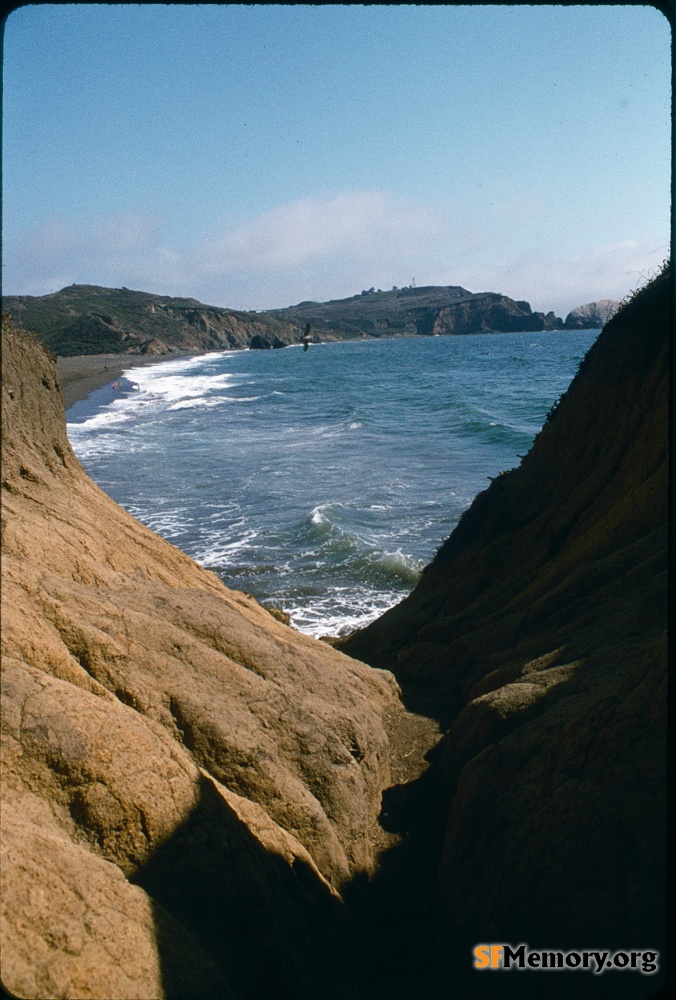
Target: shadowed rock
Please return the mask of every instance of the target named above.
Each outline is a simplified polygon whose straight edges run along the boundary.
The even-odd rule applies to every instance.
[[[471,945],[486,941],[560,948],[663,949],[665,921],[667,526],[669,355],[673,316],[671,272],[667,271],[608,323],[520,467],[501,475],[477,497],[407,600],[339,645],[349,654],[394,671],[400,681],[426,687],[449,725],[438,770],[446,784],[450,808],[440,879],[447,953],[457,955],[457,987],[465,996],[494,996],[496,990],[537,997],[543,985],[537,975],[486,978],[467,971]],[[654,977],[616,973],[575,978],[575,990],[585,996],[648,996],[659,987]],[[548,975],[546,989],[568,992],[568,978]]]

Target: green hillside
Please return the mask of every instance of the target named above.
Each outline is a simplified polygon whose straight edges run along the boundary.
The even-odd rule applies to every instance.
[[[162,355],[243,347],[273,348],[299,342],[306,324],[310,323],[318,339],[352,339],[365,337],[468,334],[561,329],[562,321],[552,313],[533,313],[528,302],[513,300],[498,293],[472,293],[459,286],[410,287],[385,291],[370,289],[349,298],[321,303],[307,301],[291,307],[258,313],[237,311],[204,304],[195,299],[164,296],[123,288],[113,289],[90,285],[71,285],[58,292],[42,296],[4,296],[3,307],[18,327],[34,332],[54,354],[62,356],[105,353],[146,353]]]
[[[459,286],[425,286],[419,287],[394,288],[389,291],[370,289],[349,298],[321,303],[306,301],[290,307],[273,311],[271,315],[298,325],[309,321],[319,336],[328,335],[338,338],[368,336],[469,334],[489,332],[506,332],[560,329],[563,322],[552,313],[533,313],[527,301],[516,301],[498,293],[472,293]]]
[[[21,328],[35,332],[44,344],[58,355],[136,352],[158,354],[248,347],[255,336],[273,346],[283,346],[299,339],[300,332],[290,324],[272,316],[241,312],[205,305],[194,299],[163,296],[126,289],[111,289],[89,285],[72,285],[58,292],[43,296],[3,296],[3,311],[9,312],[15,324]]]

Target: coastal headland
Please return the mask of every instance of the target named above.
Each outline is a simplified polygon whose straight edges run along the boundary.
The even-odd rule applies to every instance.
[[[665,936],[668,409],[673,293],[669,268],[609,321],[519,468],[498,477],[472,504],[406,601],[336,646],[299,634],[133,519],[89,479],[69,446],[57,365],[36,339],[3,322],[2,864],[0,977],[11,994],[44,1000],[284,998],[337,1000],[453,996],[540,1000],[543,978],[533,970],[479,973],[472,966],[472,949],[480,943],[657,956],[650,975],[618,962],[601,976],[583,969],[547,972],[547,996],[590,998],[647,999],[662,982]]]

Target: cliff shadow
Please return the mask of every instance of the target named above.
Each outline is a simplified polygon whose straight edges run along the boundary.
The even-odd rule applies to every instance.
[[[379,825],[394,843],[383,850],[374,876],[358,874],[342,889],[342,900],[332,893],[310,864],[297,857],[293,863],[264,847],[206,776],[201,777],[199,800],[189,817],[138,871],[131,881],[145,890],[152,903],[164,995],[170,1000],[255,1000],[268,996],[287,1000],[391,1000],[434,996],[440,942],[436,882],[446,817],[434,772],[427,771],[419,778],[384,790]]]
[[[442,944],[437,876],[443,848],[447,813],[447,807],[436,770],[431,767],[418,777],[392,785],[383,791],[379,824],[391,843],[382,852],[375,872],[370,878],[363,874],[355,877],[343,891],[346,904],[361,926],[367,929],[358,943],[360,952],[358,964],[366,997],[376,1000],[407,1000],[414,996],[433,998],[446,981],[439,967],[439,955]],[[426,756],[427,761],[434,759],[438,751],[434,747]]]
[[[311,865],[298,857],[292,862],[268,849],[256,838],[207,777],[201,777],[198,803],[188,818],[131,880],[145,890],[152,900],[165,997],[171,1000],[222,1000],[265,997],[344,1000],[362,995],[354,989],[359,975],[352,960],[355,931],[346,908],[319,877]]]

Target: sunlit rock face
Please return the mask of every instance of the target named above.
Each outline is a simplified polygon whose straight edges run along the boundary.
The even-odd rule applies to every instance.
[[[453,721],[443,743],[439,765],[451,804],[439,882],[448,952],[484,941],[528,942],[533,947],[661,948],[664,943],[668,432],[669,359],[673,314],[671,271],[650,285],[608,323],[520,467],[501,475],[479,495],[407,599],[341,645],[349,654],[394,671],[400,681],[428,689]],[[656,988],[654,978],[616,975],[596,977],[592,995],[643,996]],[[513,976],[499,982],[472,981],[472,990],[516,989]],[[519,996],[538,996],[539,977],[518,977]],[[570,987],[549,975],[546,989]]]
[[[601,329],[615,314],[621,305],[618,301],[603,299],[580,306],[572,310],[566,317],[564,324],[564,329]]]
[[[389,776],[383,716],[399,700],[393,679],[287,627],[242,593],[234,592],[128,515],[89,480],[70,449],[55,369],[42,347],[8,328],[3,334],[3,579],[2,982],[19,997],[182,998],[279,995],[340,996],[350,989],[346,915],[338,893],[348,880],[373,870],[373,828]]]

